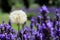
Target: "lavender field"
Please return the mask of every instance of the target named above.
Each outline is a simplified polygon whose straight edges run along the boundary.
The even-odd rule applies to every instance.
[[[18,8],[20,10],[12,11],[9,15],[8,13],[6,14],[2,14],[3,12],[0,13],[0,40],[60,40],[60,8],[50,7],[48,7],[44,5],[41,7],[32,8],[28,9],[23,9],[25,8],[20,9]],[[29,21],[27,17],[29,17],[29,15],[35,15],[33,16],[32,16],[30,20]],[[25,12],[26,12],[26,13],[25,14]],[[21,13],[22,13],[22,14],[21,15]]]

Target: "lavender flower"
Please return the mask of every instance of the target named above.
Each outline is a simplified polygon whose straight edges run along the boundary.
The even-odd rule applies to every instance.
[[[23,36],[23,40],[27,40],[27,35],[25,33]]]
[[[40,39],[43,40],[43,35],[44,34],[40,33]]]
[[[46,11],[46,13],[50,13],[49,12],[46,6],[44,4],[40,10],[41,14],[43,11]]]
[[[31,29],[34,27],[35,20],[32,16],[30,25]]]
[[[46,27],[44,23],[42,25],[42,29],[46,29]]]
[[[53,23],[49,20],[48,19],[47,25],[50,30],[53,26]]]
[[[11,29],[11,26],[7,24],[6,27],[7,29]]]
[[[39,23],[36,23],[36,27],[38,31],[41,30],[42,27],[41,26]]]
[[[7,35],[6,36],[6,40],[11,40],[11,35],[9,34]]]
[[[56,13],[60,12],[58,11],[60,10],[56,9]]]
[[[36,22],[35,21],[34,17],[32,17],[31,20],[32,23]]]
[[[38,34],[37,33],[37,31],[35,30],[31,33],[34,35]]]
[[[39,14],[37,17],[37,22],[40,23],[41,23],[41,20],[42,18]]]
[[[0,34],[0,38],[4,40],[5,38],[5,34]]]
[[[11,34],[11,39],[14,40],[16,39],[17,35],[15,34]]]
[[[59,37],[60,35],[60,27],[59,29]]]

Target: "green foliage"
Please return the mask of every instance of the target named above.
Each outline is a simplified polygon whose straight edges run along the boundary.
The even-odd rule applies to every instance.
[[[11,6],[15,4],[16,2],[16,0],[8,0],[9,5]]]
[[[28,20],[32,19],[30,18],[37,15],[36,14],[36,13],[27,13]]]
[[[17,2],[15,5],[16,8],[22,8],[23,6],[23,5]]]
[[[60,0],[56,0],[55,3],[56,6],[59,7],[60,7]]]
[[[55,6],[60,7],[60,0],[52,0],[52,2],[53,2],[51,6]],[[50,6],[50,5],[49,4],[49,6]]]
[[[23,0],[8,0],[9,5],[13,6],[14,5],[18,3],[21,4],[23,4]],[[53,1],[55,6],[60,6],[60,0],[51,0]],[[35,0],[28,0],[31,6],[31,4],[34,4]],[[1,0],[0,1],[1,3]],[[41,0],[39,0],[39,1],[40,1]],[[48,3],[48,5],[49,5],[49,4]],[[53,6],[53,5],[52,4],[52,6]]]

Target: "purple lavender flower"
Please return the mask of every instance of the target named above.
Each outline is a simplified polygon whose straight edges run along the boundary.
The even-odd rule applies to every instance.
[[[46,6],[44,4],[40,10],[41,14],[43,12],[41,11],[46,11],[46,13],[50,13],[49,12]]]
[[[19,33],[23,34],[24,32],[24,30],[20,30]]]
[[[27,40],[27,35],[25,33],[23,36],[23,40]]]
[[[42,25],[42,29],[46,29],[46,27],[44,23]]]
[[[35,40],[40,40],[39,32],[37,32],[37,34],[35,36]]]
[[[59,37],[60,35],[60,27],[59,29]]]
[[[34,35],[36,35],[38,33],[37,30],[35,30],[31,33]]]
[[[6,26],[3,25],[5,24],[1,24],[1,26],[0,24],[1,28]]]
[[[5,29],[5,28],[4,24],[2,24],[0,25],[2,30],[3,32]]]
[[[12,28],[11,27],[11,26],[7,24],[6,27],[8,29]]]
[[[60,17],[59,11],[60,10],[56,9],[55,20],[59,21],[59,15]]]
[[[47,24],[48,28],[51,29],[53,27],[53,23],[49,20],[48,19]]]
[[[5,39],[5,34],[0,34],[0,39],[3,40]]]
[[[31,40],[31,35],[29,33],[27,36],[27,39]]]
[[[7,34],[6,36],[6,40],[11,40],[11,34]]]
[[[35,21],[35,20],[32,16],[30,25],[31,29],[33,29]]]
[[[60,22],[56,21],[56,25],[60,24],[58,23]]]
[[[58,11],[60,10],[56,9],[56,13],[60,12]]]
[[[39,14],[37,17],[37,22],[40,23],[41,23],[41,20],[42,18]]]
[[[12,28],[9,29],[12,34],[16,33],[14,29]]]
[[[41,19],[42,17],[39,15],[36,17]]]
[[[34,23],[31,23],[30,26],[32,30],[34,26]]]
[[[31,30],[30,27],[26,26],[24,29],[24,31],[30,31]]]
[[[36,23],[36,26],[37,30],[41,30],[42,27],[41,26],[39,23]]]
[[[32,23],[36,22],[35,21],[34,17],[32,17],[31,20]]]
[[[40,39],[43,40],[43,35],[44,34],[40,33]]]
[[[15,34],[11,34],[11,39],[14,40],[16,39],[17,35]]]

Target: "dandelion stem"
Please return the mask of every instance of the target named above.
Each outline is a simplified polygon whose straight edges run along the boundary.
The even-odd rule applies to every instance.
[[[17,24],[18,28],[18,36],[19,36],[20,24],[19,23]]]
[[[19,23],[17,24],[18,28],[18,33],[20,29],[20,24]]]

